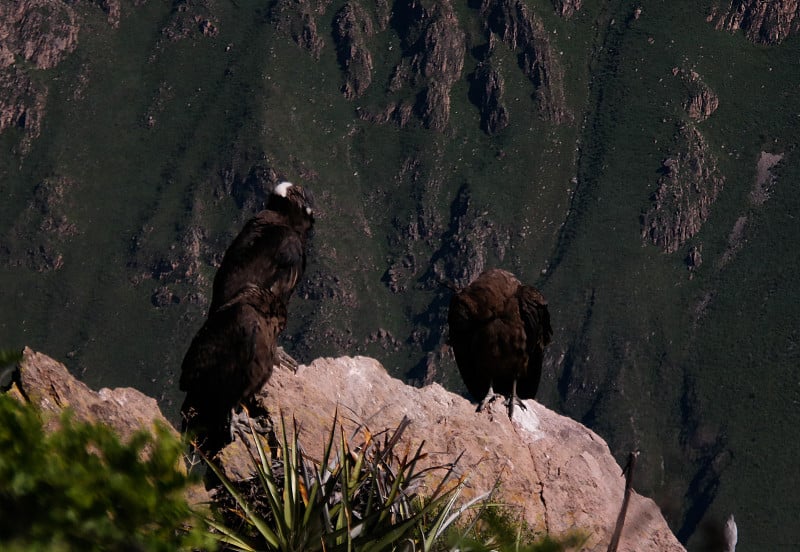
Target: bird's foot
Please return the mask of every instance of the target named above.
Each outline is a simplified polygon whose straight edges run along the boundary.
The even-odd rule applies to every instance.
[[[231,440],[232,442],[237,434],[241,436],[244,441],[247,435],[252,433],[251,428],[257,433],[263,435],[267,435],[272,430],[271,425],[266,417],[258,416],[251,417],[247,409],[242,407],[241,411],[232,411],[230,428]]]
[[[502,395],[495,393],[491,388],[487,394],[484,398],[479,404],[476,411],[479,412],[483,411],[490,403],[499,398],[502,398]]]
[[[527,410],[527,407],[522,400],[515,396],[511,396],[504,403],[508,408],[509,419],[513,419],[514,406],[517,405],[523,410]]]
[[[276,352],[277,360],[276,365],[281,367],[290,368],[293,372],[297,372],[299,364],[295,359],[284,350],[284,348],[279,346]]]

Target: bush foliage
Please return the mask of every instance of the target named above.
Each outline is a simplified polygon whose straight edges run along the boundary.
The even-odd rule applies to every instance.
[[[67,412],[61,417],[59,431],[45,432],[40,416],[32,409],[7,396],[0,396],[0,550],[113,550],[162,551],[187,550],[198,547],[213,548],[215,543],[186,502],[184,491],[192,480],[178,469],[184,446],[163,427],[157,425],[153,434],[142,430],[125,443],[106,425],[75,422]]]

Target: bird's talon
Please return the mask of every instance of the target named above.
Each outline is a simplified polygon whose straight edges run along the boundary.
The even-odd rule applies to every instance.
[[[490,390],[481,402],[480,402],[476,411],[479,412],[483,411],[489,404],[497,399],[502,397],[502,395],[495,393],[490,389]]]

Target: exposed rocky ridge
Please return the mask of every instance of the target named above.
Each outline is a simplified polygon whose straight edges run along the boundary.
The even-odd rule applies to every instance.
[[[479,10],[487,32],[496,34],[511,50],[519,51],[518,61],[523,72],[530,80],[534,87],[534,97],[540,112],[544,118],[557,124],[571,122],[573,118],[566,105],[563,68],[553,52],[545,29],[541,19],[528,8],[527,4],[519,0],[482,0]],[[493,42],[490,36],[490,49]]]
[[[31,0],[24,2],[0,2],[0,133],[11,127],[17,127],[25,133],[20,145],[21,154],[26,154],[32,141],[40,135],[48,91],[44,85],[34,83],[18,61],[25,61],[42,70],[52,69],[77,46],[79,28],[76,14],[70,5],[56,0]]]
[[[318,29],[318,18],[324,14],[332,0],[277,0],[273,5],[270,11],[270,18],[276,29],[290,37],[300,46],[308,51],[317,60],[326,43],[321,35],[326,33]]]
[[[553,4],[555,9],[558,14],[567,19],[571,17],[578,11],[579,11],[582,5],[582,0],[553,0]]]
[[[436,201],[437,189],[443,182],[432,180],[425,182],[418,211],[407,221],[395,220],[396,233],[390,242],[396,247],[395,254],[388,260],[389,266],[382,279],[393,293],[402,293],[414,286],[433,291],[434,295],[427,308],[418,314],[417,327],[409,337],[409,342],[425,354],[425,358],[412,370],[411,380],[417,384],[429,383],[454,365],[452,353],[440,351],[446,335],[446,308],[450,292],[444,292],[443,282],[462,288],[473,281],[482,271],[495,262],[502,262],[511,246],[511,229],[496,222],[488,211],[478,210],[473,203],[469,187],[463,185],[450,207],[450,217],[446,222],[431,205]]]
[[[709,118],[716,110],[719,106],[719,99],[717,95],[702,79],[698,73],[692,70],[678,70],[676,67],[672,72],[680,75],[687,87],[689,95],[684,105],[686,112],[693,121],[700,122]]]
[[[28,269],[40,272],[44,272],[61,269],[64,262],[61,246],[66,240],[80,233],[76,224],[70,221],[67,215],[71,206],[70,194],[77,183],[65,177],[50,177],[38,184],[35,189],[32,200],[24,211],[20,213],[11,230],[10,239],[1,241],[11,244],[19,241],[37,244],[24,250],[20,250],[10,245],[1,246],[0,259],[9,264],[24,264]]]
[[[336,41],[339,60],[345,74],[345,82],[342,89],[344,96],[351,100],[362,96],[372,81],[373,59],[366,42],[369,37],[374,34],[375,28],[370,14],[359,4],[355,2],[348,2],[337,13],[334,22],[334,40]]]
[[[18,399],[31,404],[44,413],[52,416],[43,417],[46,428],[52,430],[58,426],[58,415],[67,407],[78,421],[89,422],[101,421],[111,427],[123,439],[127,439],[141,429],[152,430],[155,423],[160,423],[177,437],[177,433],[159,409],[156,400],[132,388],[102,389],[95,391],[73,377],[64,365],[41,353],[25,348],[9,393]]]
[[[50,69],[54,67],[77,46],[79,28],[75,12],[69,4],[58,0],[29,0],[22,2],[0,2],[0,50],[7,52],[2,57],[8,59],[8,52],[19,56],[23,59],[34,64],[38,69]]]
[[[450,111],[450,91],[455,82],[459,79],[464,65],[465,35],[459,24],[451,3],[448,1],[435,3],[433,9],[429,10],[427,15],[423,15],[423,20],[431,19],[422,38],[421,50],[412,58],[412,65],[426,82],[427,86],[425,91],[421,116],[426,127],[441,131],[448,127]]]
[[[26,73],[12,65],[5,68],[0,68],[0,133],[10,128],[19,128],[23,135],[19,148],[20,153],[24,155],[28,151],[33,140],[39,137],[44,116],[48,92],[45,86],[34,84]]]
[[[509,232],[492,221],[488,212],[480,212],[473,206],[469,188],[462,187],[454,202],[452,209],[454,215],[451,219],[449,228],[442,237],[442,248],[431,257],[432,272],[430,276],[432,285],[438,281],[448,281],[459,287],[464,287],[474,280],[485,269],[490,255],[495,257],[502,263],[510,241]]]
[[[31,79],[29,68],[25,66],[25,61],[40,70],[51,70],[77,48],[81,26],[81,20],[72,2],[64,0],[26,0],[10,2],[0,2],[0,133],[15,126],[23,131],[23,137],[20,142],[19,153],[26,155],[33,141],[40,135],[48,94],[47,87]],[[107,14],[109,23],[115,27],[120,24],[121,8],[119,0],[95,0],[88,3],[96,4]],[[85,82],[77,82],[75,97],[79,97]],[[134,7],[141,4],[146,0],[133,0]],[[86,79],[86,74],[77,75],[78,79]]]
[[[641,237],[660,247],[667,253],[675,252],[697,233],[710,214],[710,209],[724,186],[725,179],[718,169],[715,157],[711,154],[700,132],[693,125],[686,125],[680,130],[679,137],[678,152],[663,161],[657,189],[652,196],[652,205],[641,217]]]
[[[423,1],[405,0],[394,5],[394,18],[402,43],[403,57],[395,67],[387,91],[394,96],[401,92],[417,92],[415,101],[404,99],[392,101],[380,112],[361,110],[359,115],[362,119],[381,124],[392,121],[403,127],[415,116],[419,118],[424,126],[441,132],[448,127],[450,116],[450,92],[452,87],[460,78],[464,63],[466,39],[450,0],[435,2],[428,0]]]
[[[402,442],[414,448],[424,440],[427,453],[422,468],[450,463],[463,451],[458,470],[469,477],[463,498],[475,496],[493,488],[498,477],[501,485],[495,498],[520,509],[526,520],[539,530],[556,535],[575,528],[587,531],[589,538],[583,550],[606,551],[622,499],[624,482],[620,469],[601,438],[583,426],[530,400],[511,422],[499,401],[482,413],[476,413],[473,404],[435,384],[418,390],[388,376],[384,368],[374,359],[345,357],[337,359],[319,359],[294,371],[279,367],[260,396],[277,428],[281,416],[298,421],[301,442],[307,452],[321,451],[336,410],[348,436],[365,426],[374,432],[395,428],[405,415],[411,422]],[[42,411],[55,414],[68,406],[79,420],[105,422],[126,439],[139,429],[152,429],[154,422],[167,423],[154,400],[131,388],[92,390],[72,377],[61,363],[26,348],[10,393],[18,399],[32,404]],[[633,493],[622,538],[620,551],[684,551],[670,531],[653,501]],[[247,476],[248,459],[241,441],[236,441],[219,455],[228,474]],[[57,424],[56,417],[47,417],[50,428]],[[442,474],[431,471],[431,484]]]
[[[497,134],[509,125],[509,113],[503,102],[504,88],[504,81],[502,76],[488,61],[480,64],[472,76],[471,95],[474,103],[479,107],[481,114],[481,128],[490,135]]]
[[[121,7],[120,0],[94,0],[107,15],[107,20],[110,25],[115,28],[119,26],[121,15]],[[147,0],[133,0],[133,5],[139,5]]]
[[[800,29],[800,3],[796,0],[776,0],[772,1],[756,0],[730,0],[714,7],[706,20],[713,23],[717,29],[735,32],[741,29],[749,40],[756,43],[767,44],[778,44]]]

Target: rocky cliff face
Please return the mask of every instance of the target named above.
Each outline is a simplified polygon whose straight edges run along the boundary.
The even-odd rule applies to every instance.
[[[487,61],[479,65],[472,77],[471,91],[475,102],[481,110],[481,127],[488,135],[496,135],[509,125],[509,113],[503,102],[504,88],[504,80],[500,72]]]
[[[675,155],[669,157],[663,161],[658,186],[652,197],[652,207],[641,217],[642,237],[660,247],[667,253],[675,252],[683,246],[689,238],[695,235],[709,216],[711,207],[724,185],[725,180],[717,168],[716,158],[709,151],[701,134],[694,126],[685,126],[680,131],[678,149]]]
[[[696,71],[679,70],[675,68],[672,73],[680,76],[686,87],[688,92],[688,96],[684,104],[684,108],[689,116],[693,121],[700,122],[706,120],[716,111],[719,106],[719,99],[717,95],[702,79]]]
[[[360,114],[362,119],[378,123],[394,122],[403,128],[414,115],[427,128],[442,132],[448,126],[450,117],[450,95],[452,87],[460,79],[464,64],[466,39],[451,2],[447,0],[440,2],[399,1],[394,6],[393,21],[401,42],[402,54],[400,61],[394,66],[388,88],[389,96],[407,96],[414,94],[415,100],[403,99],[392,101],[381,112],[365,111]],[[357,51],[348,57],[353,60],[364,59],[366,55]]]
[[[579,11],[582,5],[582,0],[552,0],[557,13],[563,17],[568,18],[572,17],[577,11]]]
[[[309,51],[315,58],[319,58],[322,48],[326,45],[322,35],[326,34],[318,29],[318,19],[326,10],[331,0],[279,0],[273,3],[270,14],[270,18],[276,29],[290,37],[300,46]]]
[[[259,396],[278,428],[280,416],[297,419],[305,451],[321,450],[337,410],[347,436],[366,427],[373,432],[394,428],[405,416],[412,422],[403,439],[414,449],[424,440],[428,466],[450,463],[463,452],[457,469],[469,479],[464,499],[489,491],[498,480],[501,486],[495,499],[516,506],[536,529],[556,535],[577,528],[590,534],[584,550],[606,551],[622,500],[624,483],[619,466],[600,437],[583,426],[530,400],[511,422],[499,401],[486,411],[476,414],[475,405],[435,384],[418,390],[390,377],[376,360],[364,357],[335,359],[319,359],[294,371],[279,367]],[[125,438],[140,428],[151,428],[155,421],[166,423],[154,400],[132,389],[121,389],[93,391],[70,376],[63,364],[26,348],[11,391],[14,396],[52,414],[68,406],[79,420],[106,422]],[[633,493],[619,550],[665,552],[683,550],[668,528],[653,501]],[[246,472],[246,453],[241,442],[235,441],[220,454],[230,473]]]
[[[77,45],[79,29],[75,12],[69,4],[58,0],[29,0],[24,2],[4,2],[0,7],[0,57],[8,58],[9,54],[19,56],[26,61],[33,63],[38,69],[49,69],[54,67],[68,54],[74,50]]]
[[[33,140],[39,136],[48,92],[46,87],[33,81],[23,66],[26,61],[38,69],[46,70],[54,67],[77,46],[79,28],[74,10],[68,4],[55,0],[35,0],[26,2],[5,2],[0,5],[0,133],[9,128],[18,127],[23,133],[24,137],[20,145],[21,152],[25,153]]]
[[[345,97],[351,100],[362,96],[372,81],[373,62],[371,54],[367,47],[367,39],[376,32],[372,18],[360,4],[354,3],[347,3],[338,12],[335,20],[334,39],[337,44],[338,57],[345,74],[345,82],[342,91]]]
[[[534,86],[534,95],[540,112],[544,118],[555,123],[564,123],[572,120],[572,116],[567,108],[565,99],[563,70],[553,51],[541,18],[529,9],[526,3],[519,0],[483,0],[480,5],[480,10],[487,32],[494,34],[505,44],[519,55],[518,60],[521,69]]]
[[[13,224],[12,232],[23,240],[37,245],[23,250],[0,248],[0,260],[10,264],[22,264],[31,270],[42,272],[61,269],[63,262],[62,246],[66,240],[80,234],[80,230],[67,214],[73,202],[71,194],[76,183],[65,177],[49,177],[35,187],[33,199]]]
[[[778,44],[800,29],[800,4],[795,0],[777,0],[773,1],[753,0],[732,0],[714,7],[707,20],[714,23],[716,28],[735,32],[741,29],[750,41],[763,44]]]
[[[65,409],[69,408],[76,420],[84,422],[102,422],[108,425],[125,440],[141,429],[152,430],[154,423],[160,423],[166,427],[172,427],[159,409],[156,400],[132,388],[102,389],[95,391],[73,377],[64,365],[45,355],[26,348],[8,393],[20,400],[31,404],[41,411],[49,415],[44,418],[46,427],[52,429],[57,426],[59,414]]]

